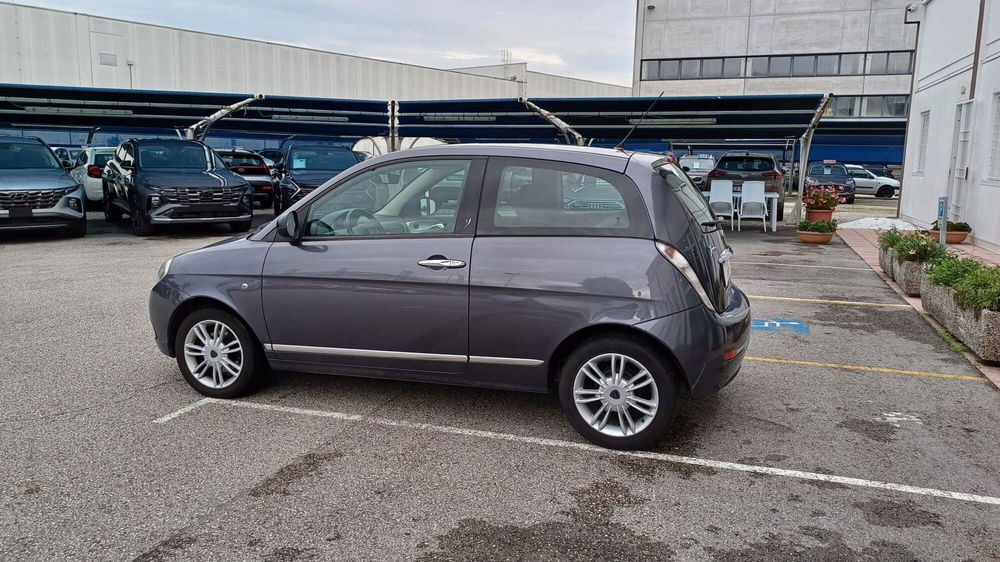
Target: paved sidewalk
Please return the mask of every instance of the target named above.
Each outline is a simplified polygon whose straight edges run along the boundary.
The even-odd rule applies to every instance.
[[[863,229],[838,229],[837,234],[870,267],[894,290],[937,329],[944,329],[931,316],[924,311],[920,297],[907,296],[898,285],[886,276],[879,264],[878,231]],[[948,249],[967,257],[974,257],[987,264],[994,265],[1000,265],[1000,255],[989,250],[968,244],[948,245]],[[1000,367],[983,364],[976,356],[966,352],[965,357],[1000,389]]]

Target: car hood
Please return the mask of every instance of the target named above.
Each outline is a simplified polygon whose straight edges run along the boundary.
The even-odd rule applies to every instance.
[[[318,187],[332,178],[338,175],[341,171],[335,170],[302,170],[298,171],[294,170],[289,172],[289,177],[296,183],[303,187]]]
[[[223,187],[244,185],[245,181],[234,173],[221,168],[208,171],[200,170],[170,169],[148,169],[140,171],[140,178],[148,185],[158,187],[173,187],[206,188]]]
[[[5,169],[0,171],[0,190],[47,189],[61,188],[74,186],[78,183],[62,169]]]

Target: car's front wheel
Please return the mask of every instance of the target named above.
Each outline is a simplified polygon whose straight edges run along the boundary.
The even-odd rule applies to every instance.
[[[113,204],[112,199],[109,195],[107,185],[105,184],[104,189],[103,208],[105,220],[110,223],[121,223],[123,216],[122,210]]]
[[[248,393],[259,383],[265,366],[256,344],[248,330],[240,320],[225,311],[209,308],[194,312],[181,323],[175,337],[175,348],[177,363],[185,379],[195,390],[207,396],[219,398],[231,398]]]
[[[275,195],[273,199],[273,209],[275,216],[280,215],[283,210],[282,208],[281,199],[280,195]]]
[[[83,219],[74,222],[67,227],[67,232],[70,237],[82,237],[86,235],[87,231],[87,221],[85,216]]]
[[[133,196],[130,201],[130,217],[133,234],[140,236],[147,236],[153,233],[154,228],[147,213],[143,208],[140,201],[137,196]]]
[[[894,188],[888,185],[884,185],[879,188],[876,193],[876,197],[881,198],[892,198],[894,194]]]
[[[591,339],[575,350],[563,364],[560,375],[559,396],[564,411],[573,427],[588,440],[607,448],[629,450],[648,448],[662,439],[675,416],[678,400],[677,387],[673,373],[663,360],[639,341],[631,338],[615,336]]]

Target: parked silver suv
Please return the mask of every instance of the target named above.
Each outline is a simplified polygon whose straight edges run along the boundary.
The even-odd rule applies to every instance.
[[[664,437],[682,396],[702,397],[716,393],[737,375],[749,340],[750,310],[747,298],[730,280],[730,248],[702,196],[670,157],[592,148],[538,145],[469,145],[439,145],[385,155],[357,164],[324,184],[254,234],[178,256],[165,263],[150,296],[150,315],[159,349],[175,358],[187,382],[204,395],[227,398],[250,392],[266,368],[558,393],[569,422],[586,438],[605,447],[624,449],[646,448]]]
[[[45,143],[34,137],[0,137],[0,230],[49,229],[63,229],[71,236],[85,236],[87,225],[84,205],[86,198],[83,187],[68,174],[64,166]]]

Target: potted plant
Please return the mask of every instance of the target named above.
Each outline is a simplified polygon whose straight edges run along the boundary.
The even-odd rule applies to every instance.
[[[970,225],[965,222],[958,222],[946,221],[946,240],[947,244],[959,244],[964,242],[972,230]],[[932,226],[929,232],[935,240],[940,240],[940,225],[941,219],[938,219]]]
[[[818,185],[808,189],[801,199],[806,209],[806,221],[813,222],[830,222],[834,211],[838,204],[846,201],[840,194],[843,188],[842,186],[828,185]]]
[[[878,236],[879,256],[879,263],[884,273],[891,279],[895,280],[894,266],[896,259],[895,249],[903,235],[894,227],[886,231],[880,232]]]
[[[807,244],[828,244],[832,239],[837,227],[836,221],[807,221],[800,221],[797,232],[800,241]]]
[[[924,309],[981,358],[986,361],[1000,361],[1000,267],[987,267],[975,260],[947,256],[928,265],[926,273],[922,279],[921,299]]]
[[[896,262],[893,266],[894,279],[904,293],[911,296],[920,296],[922,272],[926,263],[947,257],[945,249],[929,236],[917,233],[910,233],[901,236],[895,247],[895,254]]]

